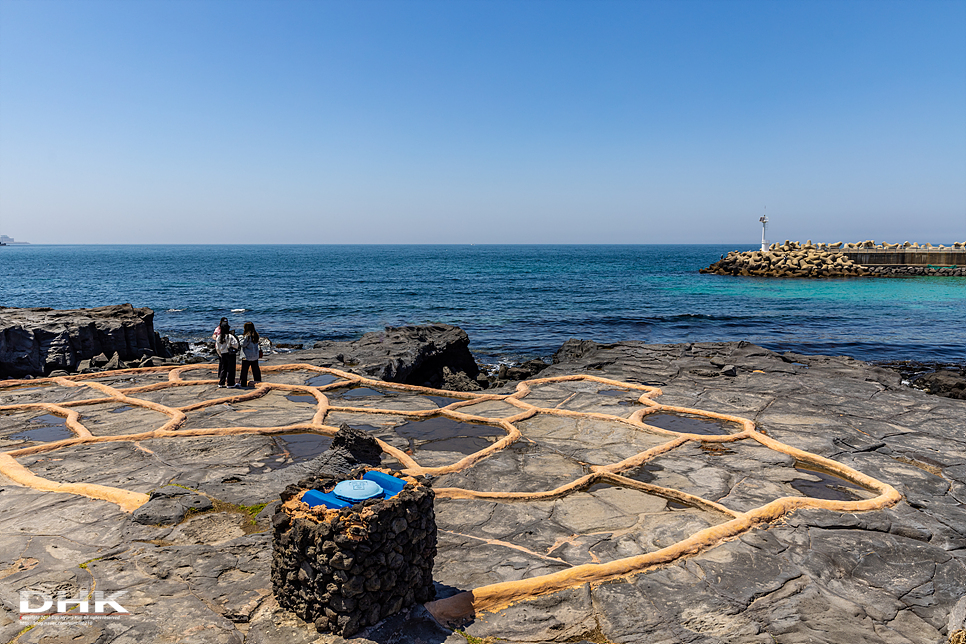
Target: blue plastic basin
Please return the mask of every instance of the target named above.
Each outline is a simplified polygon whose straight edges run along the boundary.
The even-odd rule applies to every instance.
[[[311,507],[322,505],[330,509],[340,509],[346,507],[352,504],[336,497],[335,494],[323,492],[319,490],[307,490],[300,499]]]
[[[383,488],[373,480],[349,480],[338,483],[333,490],[333,494],[338,498],[351,503],[357,503],[365,500],[382,496],[384,492]]]
[[[367,471],[363,476],[363,480],[371,481],[381,486],[385,493],[385,498],[390,498],[398,494],[406,486],[406,481],[397,478],[377,471]]]

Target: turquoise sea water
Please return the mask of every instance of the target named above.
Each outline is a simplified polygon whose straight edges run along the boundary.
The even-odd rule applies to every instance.
[[[129,302],[156,310],[155,329],[176,339],[205,339],[223,314],[238,328],[247,319],[272,340],[309,343],[322,339],[350,339],[388,325],[445,322],[461,326],[470,334],[472,350],[486,360],[549,356],[569,337],[599,341],[639,340],[651,343],[745,339],[776,350],[851,355],[864,360],[916,360],[966,362],[966,278],[954,278],[783,280],[705,275],[696,272],[729,251],[750,249],[716,245],[485,246],[51,246],[34,245],[0,247],[0,306],[74,308]]]

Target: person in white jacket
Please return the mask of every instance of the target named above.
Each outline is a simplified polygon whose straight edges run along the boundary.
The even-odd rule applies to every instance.
[[[242,360],[240,383],[243,388],[248,387],[247,378],[249,369],[251,369],[253,385],[260,383],[261,379],[260,369],[258,361],[261,356],[261,352],[259,342],[259,336],[252,322],[245,322],[243,328],[243,337],[241,342]]]
[[[235,379],[237,354],[239,349],[239,342],[236,336],[231,332],[230,327],[227,321],[223,321],[220,325],[219,329],[219,333],[215,341],[215,348],[219,358],[219,388],[230,387],[238,388]]]

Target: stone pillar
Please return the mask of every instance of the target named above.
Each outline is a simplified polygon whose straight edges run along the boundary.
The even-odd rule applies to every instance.
[[[282,503],[273,518],[274,529],[272,573],[273,591],[280,605],[293,611],[303,620],[313,622],[319,632],[331,632],[347,637],[411,605],[432,600],[435,595],[432,573],[437,541],[432,489],[424,478],[398,476],[409,481],[402,491],[390,499],[371,499],[336,511],[319,506],[311,508],[298,499],[308,489],[332,490],[338,481],[328,477],[309,478],[289,487],[281,494]],[[360,478],[369,468],[358,468],[350,478]]]

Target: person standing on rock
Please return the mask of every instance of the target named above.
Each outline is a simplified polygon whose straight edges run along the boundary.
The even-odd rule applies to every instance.
[[[221,324],[225,324],[229,321],[226,317],[222,317],[220,321],[218,326],[216,326],[212,334],[212,339],[217,341],[219,335],[221,331]]]
[[[215,342],[215,349],[219,356],[219,388],[232,387],[236,387],[235,377],[236,367],[236,358],[239,348],[239,342],[237,338],[231,330],[227,320],[223,320],[219,326],[219,332]]]
[[[242,360],[240,382],[242,388],[247,387],[247,378],[250,367],[252,374],[252,385],[259,384],[261,380],[260,368],[258,361],[261,356],[261,351],[259,343],[259,336],[252,322],[245,322],[243,328],[244,332],[241,344],[242,356]]]

